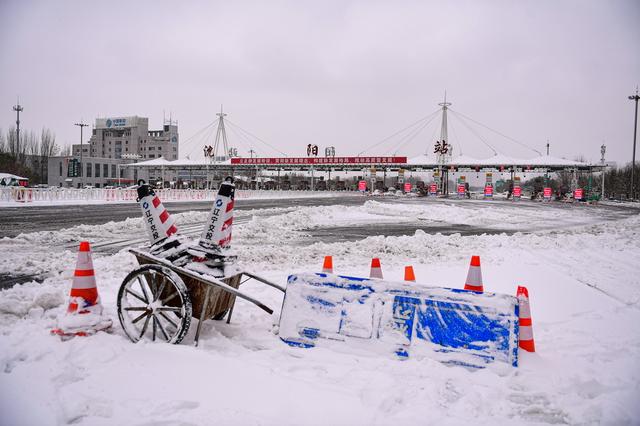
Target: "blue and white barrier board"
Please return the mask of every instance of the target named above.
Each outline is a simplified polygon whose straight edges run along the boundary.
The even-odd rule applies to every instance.
[[[518,358],[518,300],[513,296],[491,293],[479,293],[463,290],[436,287],[410,282],[396,282],[319,273],[303,273],[289,276],[279,324],[279,337],[291,346],[312,347],[324,340],[342,342],[356,346],[369,342],[371,347],[382,348],[403,358],[419,354],[447,363],[476,367],[482,367],[491,362],[502,362],[517,366]]]

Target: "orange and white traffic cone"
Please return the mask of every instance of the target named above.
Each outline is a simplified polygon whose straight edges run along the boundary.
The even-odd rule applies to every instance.
[[[480,256],[472,256],[468,273],[465,283],[464,289],[476,292],[483,292],[483,286],[481,269],[480,264]]]
[[[101,312],[101,307],[96,283],[89,242],[84,241],[80,243],[76,267],[74,274],[69,304],[67,312],[72,314],[75,313],[87,313],[93,307],[97,305]]]
[[[110,319],[102,316],[103,310],[98,293],[89,242],[83,241],[80,245],[73,279],[68,308],[65,316],[58,321],[58,327],[51,332],[57,334],[63,337],[71,337],[76,335],[85,336],[110,327],[112,323]]]
[[[322,272],[324,273],[333,274],[333,267],[332,256],[325,256],[324,259]]]
[[[151,245],[154,245],[177,233],[178,230],[175,224],[175,219],[171,217],[154,191],[146,184],[142,184],[137,188],[138,197],[138,201],[141,207],[143,214],[143,220],[145,223],[148,234],[150,238]]]
[[[519,303],[519,347],[529,352],[535,352],[535,347],[533,334],[531,313],[530,308],[528,291],[526,287],[518,286],[516,296]]]
[[[413,268],[412,266],[405,266],[404,277],[404,281],[411,282],[415,282],[416,280]]]
[[[374,278],[383,279],[383,277],[380,260],[379,258],[373,258],[371,262],[370,277],[370,278]]]

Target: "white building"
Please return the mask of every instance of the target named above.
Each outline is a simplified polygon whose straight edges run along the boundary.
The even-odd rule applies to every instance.
[[[179,137],[177,123],[173,121],[165,121],[161,130],[149,130],[148,121],[146,117],[131,116],[125,117],[97,118],[90,138],[87,144],[82,144],[83,156],[103,158],[120,159],[125,154],[137,154],[142,159],[152,159],[162,157],[168,160],[178,159],[179,153]],[[73,144],[73,155],[79,157],[81,144]]]

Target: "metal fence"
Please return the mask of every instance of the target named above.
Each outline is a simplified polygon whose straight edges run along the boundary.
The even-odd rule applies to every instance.
[[[90,189],[58,188],[38,188],[6,187],[0,189],[0,202],[30,203],[35,202],[93,201],[114,202],[136,202],[137,194],[136,189],[104,189],[100,188]],[[345,194],[345,192],[327,191],[316,192],[312,191],[249,190],[236,190],[237,199],[260,198],[283,198],[327,196]],[[167,189],[159,189],[155,191],[163,201],[201,201],[214,200],[217,190]]]

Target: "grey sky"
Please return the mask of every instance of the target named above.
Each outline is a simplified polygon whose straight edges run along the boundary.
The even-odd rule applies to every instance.
[[[0,6],[0,127],[4,131],[16,123],[12,108],[18,94],[24,109],[21,127],[39,132],[44,125],[55,132],[59,143],[78,143],[79,131],[73,124],[82,118],[91,125],[97,116],[148,115],[151,128],[160,128],[164,110],[180,122],[181,155],[201,156],[202,139],[185,140],[213,121],[221,103],[232,121],[290,155],[305,156],[307,143],[335,147],[338,155],[355,154],[437,109],[445,89],[454,109],[542,151],[548,137],[553,155],[597,160],[603,140],[608,147],[608,159],[630,162],[633,132],[633,103],[627,99],[640,83],[640,1],[579,1],[363,2],[335,1],[231,2],[1,1]],[[493,153],[453,118],[450,140],[468,155],[485,158]],[[411,157],[432,149],[435,122],[397,153]],[[508,156],[533,157],[534,153],[477,128],[481,135]],[[244,156],[250,148],[229,131],[229,140]],[[376,154],[394,152],[393,141],[369,152]],[[252,147],[264,156],[277,154],[258,142]]]

